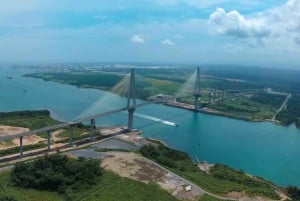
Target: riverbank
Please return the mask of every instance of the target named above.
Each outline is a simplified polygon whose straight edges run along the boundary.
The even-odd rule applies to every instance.
[[[201,108],[196,111],[205,114],[221,116],[230,118],[235,119],[251,122],[269,122],[274,123],[281,126],[290,126],[285,124],[284,124],[278,120],[266,119],[254,119],[237,115],[224,112],[216,110],[211,108],[205,107],[206,108]],[[186,103],[174,102],[167,102],[169,103],[164,103],[165,106],[168,106],[183,109],[195,112],[194,106]],[[296,127],[300,129],[300,127]]]
[[[218,195],[236,199],[243,199],[250,196],[252,200],[279,200],[282,192],[278,192],[278,187],[275,188],[270,182],[255,177],[241,171],[235,170],[227,166],[221,164],[217,164],[210,166],[209,170],[202,171],[200,167],[195,165],[195,164],[188,155],[184,152],[172,149],[161,145],[157,146],[149,145],[141,148],[141,153],[146,157],[157,162],[158,163],[177,174],[193,182],[208,191]],[[231,197],[235,192],[235,196],[238,191],[239,197]]]
[[[193,105],[188,104],[184,103],[176,102],[170,102],[163,104],[167,106],[179,108],[191,111],[195,111],[207,114],[214,115],[222,116],[234,119],[237,119],[252,122],[259,122],[270,121],[267,119],[263,120],[259,119],[252,119],[248,117],[244,117],[233,114],[228,113],[220,111],[210,108],[204,107],[206,108],[202,108],[195,110]]]

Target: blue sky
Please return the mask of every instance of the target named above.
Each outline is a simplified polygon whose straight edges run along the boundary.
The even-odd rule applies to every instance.
[[[23,62],[41,62],[45,63],[66,62],[138,62],[212,64],[238,64],[275,67],[300,68],[300,0],[194,0],[79,0],[25,0],[2,0],[0,8],[0,62],[18,63]]]

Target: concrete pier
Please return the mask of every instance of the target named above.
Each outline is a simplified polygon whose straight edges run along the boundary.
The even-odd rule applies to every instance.
[[[23,136],[22,136],[18,139],[20,139],[20,157],[23,157]]]
[[[91,142],[94,138],[95,126],[95,123],[96,125],[95,119],[91,119],[90,126],[90,135],[89,138]]]
[[[71,124],[69,127],[69,146],[73,146],[73,127]]]
[[[197,110],[198,110],[200,106],[199,104],[200,92],[201,94],[200,89],[200,71],[199,67],[197,67],[197,71],[195,83],[194,88],[194,94],[193,94],[195,98],[194,101],[194,109]]]
[[[133,129],[133,117],[135,109],[133,108],[132,108],[128,110],[128,129],[131,130]]]

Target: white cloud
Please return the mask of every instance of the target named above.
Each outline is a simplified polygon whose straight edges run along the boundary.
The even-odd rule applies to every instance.
[[[229,35],[237,37],[246,38],[259,38],[268,36],[270,34],[270,30],[269,30],[264,26],[265,24],[264,20],[259,18],[247,19],[237,11],[235,10],[228,12],[221,8],[217,8],[214,13],[211,14],[209,19],[209,23],[213,25],[215,30],[218,34]]]
[[[254,16],[244,16],[235,10],[227,12],[222,8],[218,8],[210,15],[209,22],[213,29],[216,34],[231,36],[239,38],[255,39],[259,40],[264,39],[270,39],[270,43],[274,43],[276,40],[281,43],[283,41],[286,43],[291,41],[298,42],[297,37],[299,37],[300,31],[300,0],[288,0],[286,4],[277,7],[258,14]]]
[[[169,39],[168,38],[160,42],[164,45],[171,46],[175,45],[175,43]]]
[[[131,41],[134,43],[140,43],[141,44],[145,42],[145,40],[141,37],[143,36],[138,35],[134,35],[131,37]]]

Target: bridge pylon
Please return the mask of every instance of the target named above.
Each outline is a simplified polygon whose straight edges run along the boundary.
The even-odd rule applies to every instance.
[[[199,109],[200,104],[199,106],[200,89],[200,69],[201,68],[197,67],[196,80],[195,79],[194,92],[194,98],[195,96],[194,104],[194,108],[195,110]]]
[[[135,70],[133,69],[131,69],[130,78],[128,94],[127,108],[128,112],[128,125],[127,127],[130,132],[133,128],[133,116],[136,109],[136,94],[135,77]]]

